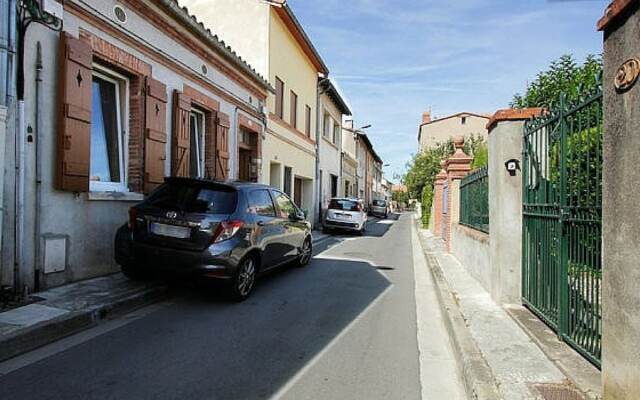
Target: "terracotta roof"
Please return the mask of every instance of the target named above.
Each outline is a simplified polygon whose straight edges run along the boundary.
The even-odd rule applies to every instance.
[[[160,5],[168,11],[180,22],[198,36],[206,43],[210,45],[214,50],[218,50],[227,60],[234,64],[257,81],[264,87],[272,91],[275,91],[264,77],[260,74],[229,46],[201,22],[197,18],[195,15],[190,14],[187,7],[181,7],[178,0],[159,0]]]
[[[526,120],[540,115],[545,110],[542,108],[525,108],[523,109],[505,109],[499,110],[493,115],[489,121],[486,126],[489,131],[494,128],[497,123],[503,121],[511,121]]]
[[[371,142],[367,135],[367,134],[361,132],[357,132],[358,136],[362,138],[364,140],[365,144],[373,156],[376,161],[382,165],[383,161],[378,155],[375,151]]]
[[[331,98],[342,114],[349,116],[351,116],[352,112],[343,97],[338,86],[334,83],[332,79],[321,79],[320,82],[321,87],[330,98]]]
[[[454,114],[439,118],[426,122],[421,123],[420,126],[431,124],[435,122],[439,122],[448,119],[464,115],[468,115],[489,119],[490,115],[476,113],[470,112],[460,112]]]
[[[597,29],[600,31],[604,30],[615,20],[620,16],[633,4],[640,5],[640,0],[613,0],[606,9],[603,17],[598,21],[597,25]]]

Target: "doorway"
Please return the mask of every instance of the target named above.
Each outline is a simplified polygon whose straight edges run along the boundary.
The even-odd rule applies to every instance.
[[[238,178],[240,181],[253,182],[257,182],[258,178],[258,174],[256,162],[257,158],[258,158],[257,133],[249,131],[241,127],[239,134],[238,153]]]

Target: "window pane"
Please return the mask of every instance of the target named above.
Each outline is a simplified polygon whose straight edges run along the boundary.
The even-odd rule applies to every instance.
[[[116,97],[118,94],[116,84],[109,82],[98,77],[93,77],[92,102],[91,145],[90,178],[93,181],[108,182],[121,182],[120,163],[120,153],[118,135],[118,105]]]
[[[203,177],[203,160],[204,132],[203,115],[198,112],[191,112],[190,119],[190,177]]]
[[[190,117],[190,171],[189,173],[191,177],[198,177],[198,148],[197,150],[198,141],[197,136],[198,138],[196,119],[193,113]]]
[[[261,216],[266,216],[275,217],[275,208],[273,202],[269,193],[267,190],[257,190],[249,193],[249,204],[250,208],[249,212],[254,213]]]
[[[288,218],[292,214],[296,212],[296,207],[288,197],[282,193],[276,192],[275,195],[276,202],[280,211],[280,218]]]

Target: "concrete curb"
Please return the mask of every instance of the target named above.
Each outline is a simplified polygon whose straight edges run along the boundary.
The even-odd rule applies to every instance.
[[[437,288],[436,293],[444,319],[444,323],[451,339],[453,349],[465,386],[468,398],[474,400],[498,400],[503,399],[498,387],[492,371],[470,333],[463,316],[458,307],[450,290],[439,263],[433,254],[429,253],[424,247],[421,239],[419,221],[416,219],[419,241],[435,284]]]
[[[35,349],[96,325],[100,321],[113,316],[118,315],[157,301],[165,297],[168,291],[168,287],[164,285],[148,287],[140,291],[101,306],[85,310],[72,312],[11,333],[0,338],[0,362]]]

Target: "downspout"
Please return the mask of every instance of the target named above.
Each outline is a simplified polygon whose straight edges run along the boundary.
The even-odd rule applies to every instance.
[[[41,43],[37,42],[36,64],[35,69],[36,74],[35,77],[35,176],[36,178],[34,220],[35,224],[34,229],[34,291],[39,291],[41,274],[40,261],[41,248],[40,244],[41,228],[42,175],[42,163],[40,153],[40,142],[42,137],[41,130],[42,125],[41,120],[41,109],[40,104],[41,100],[42,74],[43,67],[42,58],[42,50]]]

